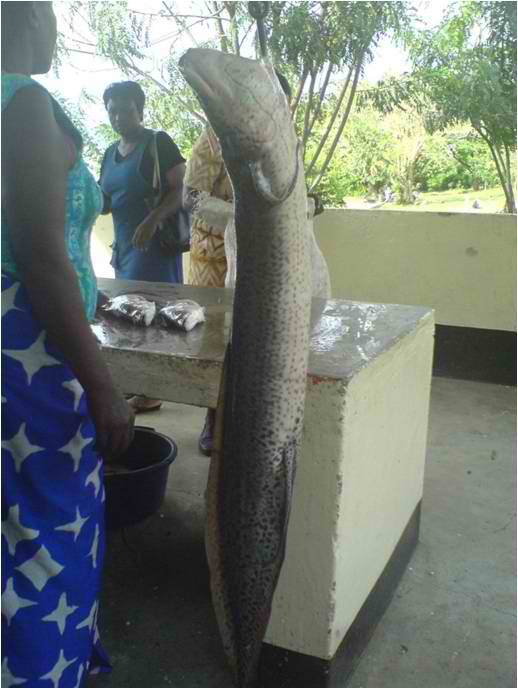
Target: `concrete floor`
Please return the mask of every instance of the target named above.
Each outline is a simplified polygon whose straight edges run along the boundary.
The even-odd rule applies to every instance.
[[[420,542],[393,600],[347,685],[353,687],[516,687],[516,547],[516,465],[515,452],[516,388],[437,378],[433,382],[428,451]],[[224,660],[210,600],[203,540],[204,517],[203,498],[209,461],[197,452],[197,436],[203,422],[204,410],[167,403],[160,412],[140,417],[142,422],[175,438],[179,446],[179,455],[171,470],[167,496],[161,512],[137,527],[109,535],[100,621],[101,636],[115,666],[112,674],[89,679],[89,687],[227,687],[233,685]]]

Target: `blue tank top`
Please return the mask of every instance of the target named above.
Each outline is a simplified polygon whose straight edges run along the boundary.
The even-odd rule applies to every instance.
[[[76,163],[68,173],[65,206],[65,240],[68,256],[77,274],[81,293],[85,306],[85,310],[88,320],[92,320],[95,314],[97,299],[97,285],[90,254],[90,237],[93,226],[102,208],[102,194],[94,178],[86,165],[79,150]],[[2,113],[7,108],[11,100],[19,89],[29,86],[36,86],[48,93],[41,84],[27,76],[16,74],[1,74],[1,101]],[[18,278],[17,269],[10,242],[6,215],[2,206],[1,215],[1,249],[2,253],[1,262],[3,271]],[[78,132],[57,101],[50,95],[57,123],[66,132]]]
[[[116,278],[123,279],[146,281],[179,283],[183,282],[182,255],[170,256],[161,247],[158,235],[154,236],[148,243],[145,251],[134,248],[132,241],[136,228],[151,212],[147,201],[152,199],[154,194],[152,184],[143,177],[140,171],[145,150],[153,135],[153,131],[146,131],[141,142],[125,158],[118,155],[118,142],[112,145],[106,152],[102,167],[100,185],[105,194],[110,197],[115,239],[111,264],[114,268]]]

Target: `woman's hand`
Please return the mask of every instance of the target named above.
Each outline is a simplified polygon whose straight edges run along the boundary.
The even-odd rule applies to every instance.
[[[134,414],[130,406],[118,390],[111,385],[104,388],[98,389],[91,393],[87,392],[88,406],[96,431],[96,446],[97,450],[104,460],[109,462],[125,451],[129,446],[133,438],[134,430]]]
[[[151,214],[141,222],[136,229],[132,239],[132,243],[134,247],[140,250],[145,250],[147,244],[153,237],[158,226],[157,220]]]
[[[107,303],[108,303],[109,299],[108,295],[107,295],[103,292],[100,290],[98,290],[97,295],[97,309],[99,309]]]

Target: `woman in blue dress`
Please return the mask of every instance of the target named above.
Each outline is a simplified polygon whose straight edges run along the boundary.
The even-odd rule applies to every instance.
[[[59,687],[81,686],[87,673],[109,669],[99,642],[96,623],[104,544],[102,457],[116,456],[131,443],[134,419],[130,408],[113,383],[89,325],[96,309],[97,289],[89,252],[90,231],[102,205],[101,192],[81,157],[82,138],[58,104],[30,75],[49,71],[56,39],[56,22],[51,2],[2,2],[2,22],[2,258],[2,686]]]
[[[114,239],[111,264],[118,279],[179,283],[183,283],[182,254],[174,256],[163,249],[156,231],[160,223],[166,218],[174,215],[182,207],[183,180],[185,172],[185,161],[176,145],[165,132],[155,132],[142,126],[146,94],[136,82],[126,81],[110,85],[103,94],[104,103],[113,129],[120,136],[120,140],[110,146],[105,152],[101,167],[100,184],[104,197],[103,213],[112,213],[114,228]],[[153,153],[153,140],[155,136],[161,176],[161,188],[166,192],[159,206],[150,211],[149,202],[154,196],[153,180],[155,163]],[[160,408],[160,401],[135,395],[129,402],[136,412],[148,411]]]

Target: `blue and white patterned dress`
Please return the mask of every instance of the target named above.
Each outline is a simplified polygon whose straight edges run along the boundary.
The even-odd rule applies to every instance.
[[[110,669],[99,642],[96,622],[104,544],[104,493],[102,463],[94,448],[95,430],[87,409],[84,391],[61,354],[52,344],[34,316],[25,288],[19,280],[9,242],[7,221],[2,207],[2,570],[2,686],[51,687],[80,687],[87,673]],[[67,178],[65,236],[69,257],[77,273],[88,319],[95,314],[97,288],[89,253],[89,237],[102,203],[100,191],[82,159],[80,155]],[[32,79],[22,75],[2,75],[2,112],[20,88],[37,85]],[[56,119],[64,130],[72,131],[73,126],[58,104],[53,100]]]

